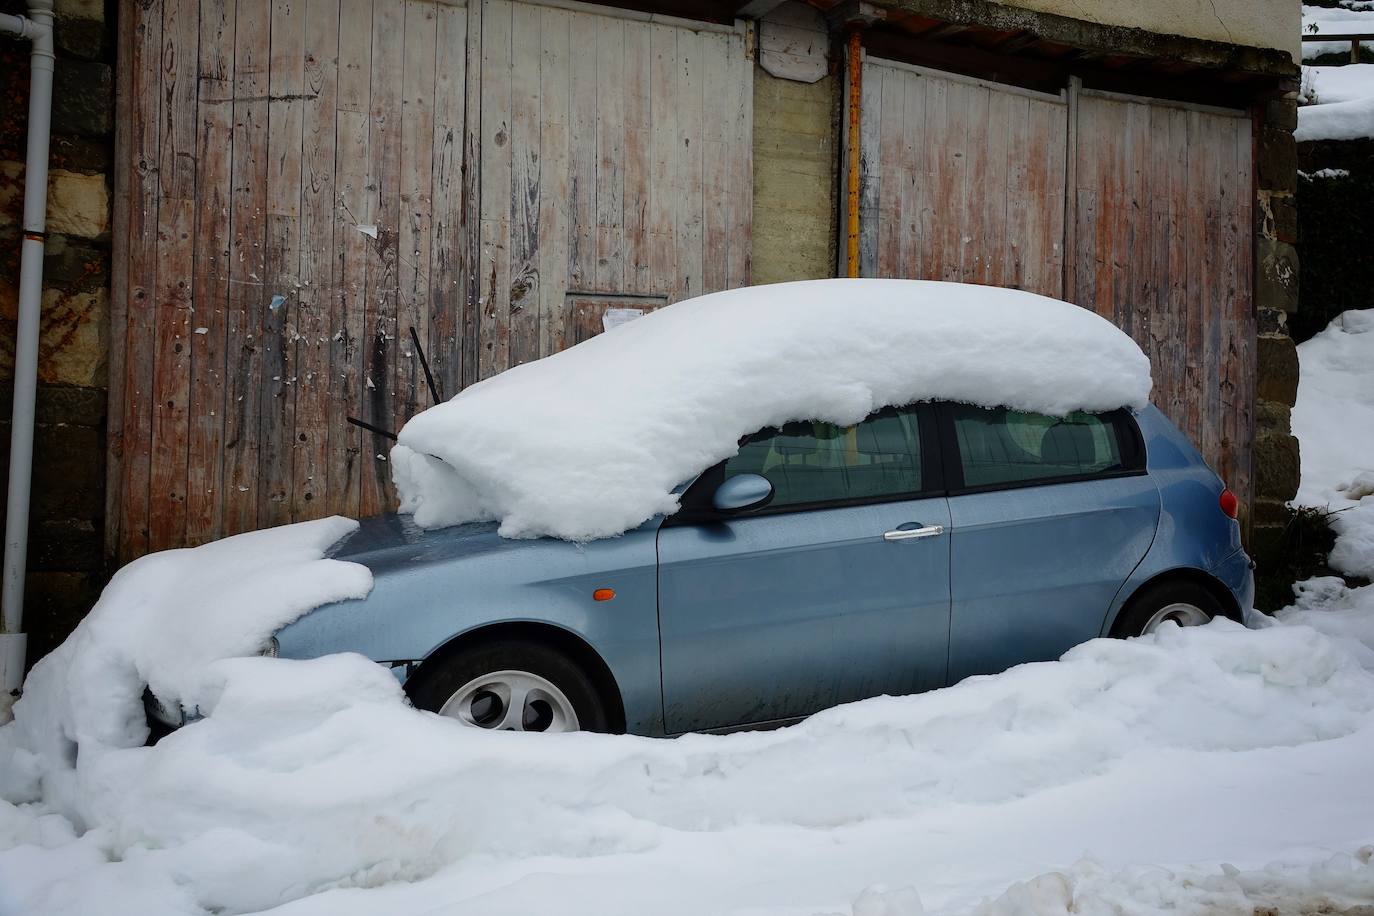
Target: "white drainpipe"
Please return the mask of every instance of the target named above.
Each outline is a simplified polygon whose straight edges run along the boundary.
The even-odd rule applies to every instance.
[[[21,631],[27,546],[44,247],[52,86],[54,69],[52,0],[29,0],[28,17],[0,14],[0,31],[28,40],[32,43],[20,282],[14,368],[14,385],[8,495],[4,551],[3,583],[0,587],[0,722],[6,721],[22,683],[27,636]]]

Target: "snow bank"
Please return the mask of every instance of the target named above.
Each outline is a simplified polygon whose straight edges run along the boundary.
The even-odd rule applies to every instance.
[[[1333,569],[1348,575],[1374,578],[1374,310],[1351,310],[1336,317],[1325,330],[1298,347],[1300,374],[1297,401],[1292,413],[1292,428],[1301,445],[1302,459],[1301,483],[1295,503],[1334,510],[1332,525],[1339,539],[1328,561]]]
[[[1301,481],[1295,504],[1328,510],[1337,541],[1327,560],[1329,567],[1345,575],[1374,578],[1374,310],[1350,310],[1336,317],[1320,334],[1298,346],[1300,374],[1296,403],[1290,420],[1301,449]],[[1374,585],[1350,587],[1338,577],[1317,577],[1295,584],[1295,602],[1275,615],[1283,622],[1310,626],[1341,640],[1369,667],[1374,667]]]
[[[480,519],[500,519],[502,536],[552,536],[576,540],[618,535],[657,514],[676,511],[675,487],[735,451],[741,436],[797,418],[853,424],[878,407],[924,399],[947,399],[1057,414],[1146,404],[1151,385],[1148,360],[1131,339],[1108,321],[1082,308],[1024,292],[982,286],[899,280],[821,280],[733,290],[674,304],[560,353],[501,373],[412,418],[401,431],[391,459],[402,507],[423,527],[437,527]]]
[[[662,740],[586,735],[492,734],[408,708],[389,673],[355,655],[303,661],[240,657],[214,665],[220,694],[209,715],[150,748],[115,749],[83,764],[77,791],[92,829],[79,838],[44,806],[0,809],[0,913],[240,913],[279,907],[279,916],[414,912],[481,914],[808,913],[852,907],[857,915],[966,911],[1023,877],[1065,868],[1089,850],[1106,865],[1230,861],[1254,869],[1279,856],[1301,864],[1360,847],[1374,818],[1374,796],[1360,789],[1374,745],[1374,677],[1337,643],[1304,626],[1275,626],[1258,632],[1220,621],[1131,641],[1097,640],[1073,650],[1059,663],[1029,665],[922,696],[878,699],[834,709],[784,731]]]
[[[1292,413],[1292,433],[1300,439],[1302,450],[1301,482],[1296,502],[1303,505],[1344,507],[1374,492],[1374,483],[1365,484],[1370,493],[1357,493],[1356,479],[1365,474],[1374,477],[1374,309],[1349,311],[1337,316],[1322,332],[1298,346],[1300,376],[1297,397]]]
[[[79,823],[100,819],[106,796],[86,783],[100,761],[122,749],[141,748],[148,736],[142,696],[146,684],[169,705],[181,704],[207,712],[215,707],[229,671],[219,660],[259,653],[275,630],[325,602],[367,595],[372,583],[370,571],[360,565],[321,558],[329,547],[358,526],[352,519],[331,518],[236,536],[196,548],[152,554],[126,566],[114,576],[96,605],[63,645],[35,665],[14,708],[14,721],[0,729],[0,795],[14,801],[44,800]]]
[[[1374,64],[1351,64],[1342,66],[1304,67],[1304,92],[1311,101],[1299,108],[1295,137],[1300,142],[1319,140],[1349,140],[1374,136]]]

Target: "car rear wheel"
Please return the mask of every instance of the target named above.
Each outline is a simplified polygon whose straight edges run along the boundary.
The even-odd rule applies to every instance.
[[[427,661],[406,686],[414,706],[456,719],[467,726],[499,731],[565,732],[570,731],[608,731],[606,710],[593,682],[576,664],[554,649],[535,643],[502,641],[475,645]]]
[[[1179,626],[1194,626],[1206,624],[1215,617],[1224,615],[1224,610],[1216,599],[1204,587],[1188,581],[1165,581],[1148,587],[1133,599],[1114,624],[1110,635],[1120,638],[1144,635],[1155,632],[1170,622]]]

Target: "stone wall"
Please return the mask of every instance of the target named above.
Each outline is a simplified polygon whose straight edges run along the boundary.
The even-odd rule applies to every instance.
[[[30,664],[59,643],[91,605],[104,582],[105,426],[109,324],[111,167],[113,138],[114,1],[56,0],[56,57],[46,249],[25,624]],[[29,44],[0,38],[0,471],[7,473],[27,112]],[[23,2],[0,0],[0,11],[23,15]]]
[[[1249,518],[1251,554],[1263,565],[1280,548],[1290,516],[1285,503],[1296,495],[1299,478],[1300,455],[1298,440],[1291,435],[1290,412],[1296,398],[1299,359],[1288,326],[1289,317],[1297,312],[1299,284],[1297,245],[1297,155],[1293,132],[1296,126],[1297,85],[1290,85],[1285,97],[1267,103],[1257,139],[1257,186],[1258,190],[1255,300],[1258,330],[1257,352],[1258,378],[1255,439],[1253,457],[1257,496]]]

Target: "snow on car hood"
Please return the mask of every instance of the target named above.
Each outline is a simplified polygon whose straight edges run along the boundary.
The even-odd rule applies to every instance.
[[[374,582],[366,566],[325,557],[328,548],[359,527],[353,519],[332,517],[232,536],[194,548],[158,552],[133,561],[115,574],[92,609],[62,645],[34,665],[14,710],[14,721],[0,730],[0,797],[32,799],[40,791],[52,806],[83,822],[93,814],[83,801],[78,770],[115,750],[141,747],[148,734],[142,698],[145,685],[169,707],[183,706],[209,713],[223,688],[225,676],[218,666],[226,659],[257,654],[274,631],[324,603],[367,596]]]
[[[426,528],[496,518],[505,537],[551,536],[579,541],[617,535],[655,515],[676,511],[675,486],[735,452],[739,437],[792,420],[813,419],[854,424],[879,407],[922,400],[951,400],[1053,414],[1145,405],[1151,388],[1149,360],[1131,339],[1108,321],[1083,308],[1026,292],[983,286],[923,281],[862,279],[795,282],[717,293],[674,304],[558,354],[505,371],[412,418],[401,431],[391,460],[403,510]]]

